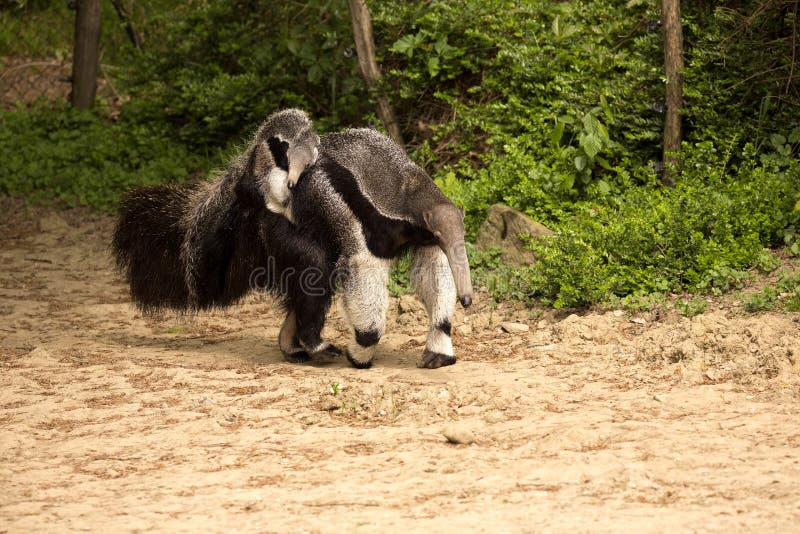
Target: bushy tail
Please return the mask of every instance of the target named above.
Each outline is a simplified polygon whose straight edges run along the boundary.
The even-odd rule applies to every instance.
[[[185,277],[185,269],[181,259],[181,250],[186,233],[185,216],[190,207],[192,189],[166,186],[153,186],[138,189],[128,194],[121,204],[112,244],[117,266],[126,276],[134,303],[144,312],[155,312],[163,309],[188,310],[194,307],[190,300]]]
[[[126,275],[134,303],[144,312],[151,313],[166,309],[189,311],[232,305],[252,290],[251,276],[268,264],[262,226],[279,217],[256,204],[245,204],[235,195],[213,185],[201,184],[193,187],[152,186],[133,191],[122,202],[113,240],[113,250],[118,268]]]

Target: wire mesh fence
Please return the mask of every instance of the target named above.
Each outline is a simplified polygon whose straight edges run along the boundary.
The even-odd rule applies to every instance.
[[[36,59],[18,58],[0,58],[0,109],[9,110],[27,107],[37,104],[60,106],[69,102],[71,90],[72,57],[53,57]],[[101,99],[116,100],[118,96],[112,83],[106,74],[106,68],[101,64],[97,84],[97,97]]]
[[[11,58],[2,61],[0,69],[0,106],[5,110],[12,109],[22,106],[28,106],[37,102],[52,104],[66,103],[71,89],[70,78],[71,64],[65,59],[51,58],[31,59]]]

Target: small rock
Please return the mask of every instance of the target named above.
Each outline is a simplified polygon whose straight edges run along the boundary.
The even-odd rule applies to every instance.
[[[320,407],[322,411],[334,411],[339,409],[342,407],[342,403],[336,401],[332,399],[326,399],[321,402]]]
[[[613,313],[614,317],[620,317],[625,314],[624,313],[622,310],[614,310]]]
[[[635,318],[631,319],[631,322],[637,324],[642,325],[646,324],[646,320],[642,318]]]
[[[511,322],[502,322],[501,327],[505,332],[513,334],[519,334],[528,332],[530,328],[527,324]]]
[[[456,329],[459,334],[465,336],[471,335],[473,331],[472,326],[468,324],[457,325]]]
[[[667,398],[666,395],[662,394],[655,394],[653,397],[653,399],[659,402],[665,402]]]
[[[412,313],[422,310],[422,305],[415,296],[411,295],[403,295],[399,298],[398,307],[400,313]]]
[[[552,231],[529,217],[523,213],[501,204],[495,204],[489,208],[486,219],[480,226],[475,245],[482,250],[496,247],[502,249],[501,257],[504,263],[511,266],[529,265],[536,261],[535,255],[528,249],[526,236],[537,238],[553,235]]]
[[[452,444],[470,444],[474,443],[476,439],[474,433],[469,429],[461,425],[451,425],[444,430],[443,433],[444,437]]]
[[[490,424],[504,422],[507,418],[502,411],[493,411],[488,413],[484,416],[484,420]]]

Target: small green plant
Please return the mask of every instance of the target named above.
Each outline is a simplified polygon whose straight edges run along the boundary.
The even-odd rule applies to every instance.
[[[680,312],[683,315],[690,318],[703,313],[706,311],[708,303],[704,298],[698,297],[694,297],[689,300],[679,299],[675,302],[675,306]]]
[[[186,329],[183,327],[173,327],[164,331],[165,334],[176,334],[185,333]]]
[[[341,391],[341,387],[339,383],[337,382],[332,382],[329,386],[329,391],[331,395],[335,397],[338,396]]]
[[[636,313],[648,311],[663,307],[666,301],[666,294],[655,292],[657,293],[636,293],[622,297],[612,295],[608,300],[602,304],[602,309],[621,309],[631,313]]]
[[[743,303],[743,307],[746,312],[753,313],[770,310],[774,308],[778,299],[778,293],[774,288],[766,287],[761,292],[749,294],[744,297]]]
[[[767,250],[761,250],[756,257],[754,261],[754,267],[765,273],[771,272],[781,266],[781,259]]]
[[[412,292],[409,276],[409,271],[411,263],[410,255],[405,254],[394,263],[389,278],[388,289],[390,294],[395,297],[398,297]]]
[[[785,275],[780,278],[777,285],[777,289],[783,299],[783,307],[788,311],[800,311],[800,272],[789,275]]]

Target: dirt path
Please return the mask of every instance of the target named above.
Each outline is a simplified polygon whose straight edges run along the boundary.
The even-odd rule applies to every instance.
[[[321,367],[284,364],[275,342],[281,319],[267,299],[255,297],[228,312],[158,320],[143,318],[130,307],[125,288],[107,258],[110,220],[84,213],[26,209],[4,199],[0,239],[0,531],[127,530],[179,530],[350,531],[380,526],[400,530],[538,531],[709,530],[797,531],[800,527],[800,314],[745,315],[719,308],[689,320],[673,313],[658,317],[609,312],[579,316],[501,307],[495,310],[486,298],[456,318],[454,339],[460,363],[437,371],[416,369],[426,333],[424,314],[412,298],[397,300],[374,368],[364,372],[342,363]],[[501,332],[497,323],[508,318],[531,325],[530,332],[512,335]],[[341,344],[346,336],[335,313],[329,324],[328,338]],[[472,444],[449,444],[442,432],[461,434]]]

